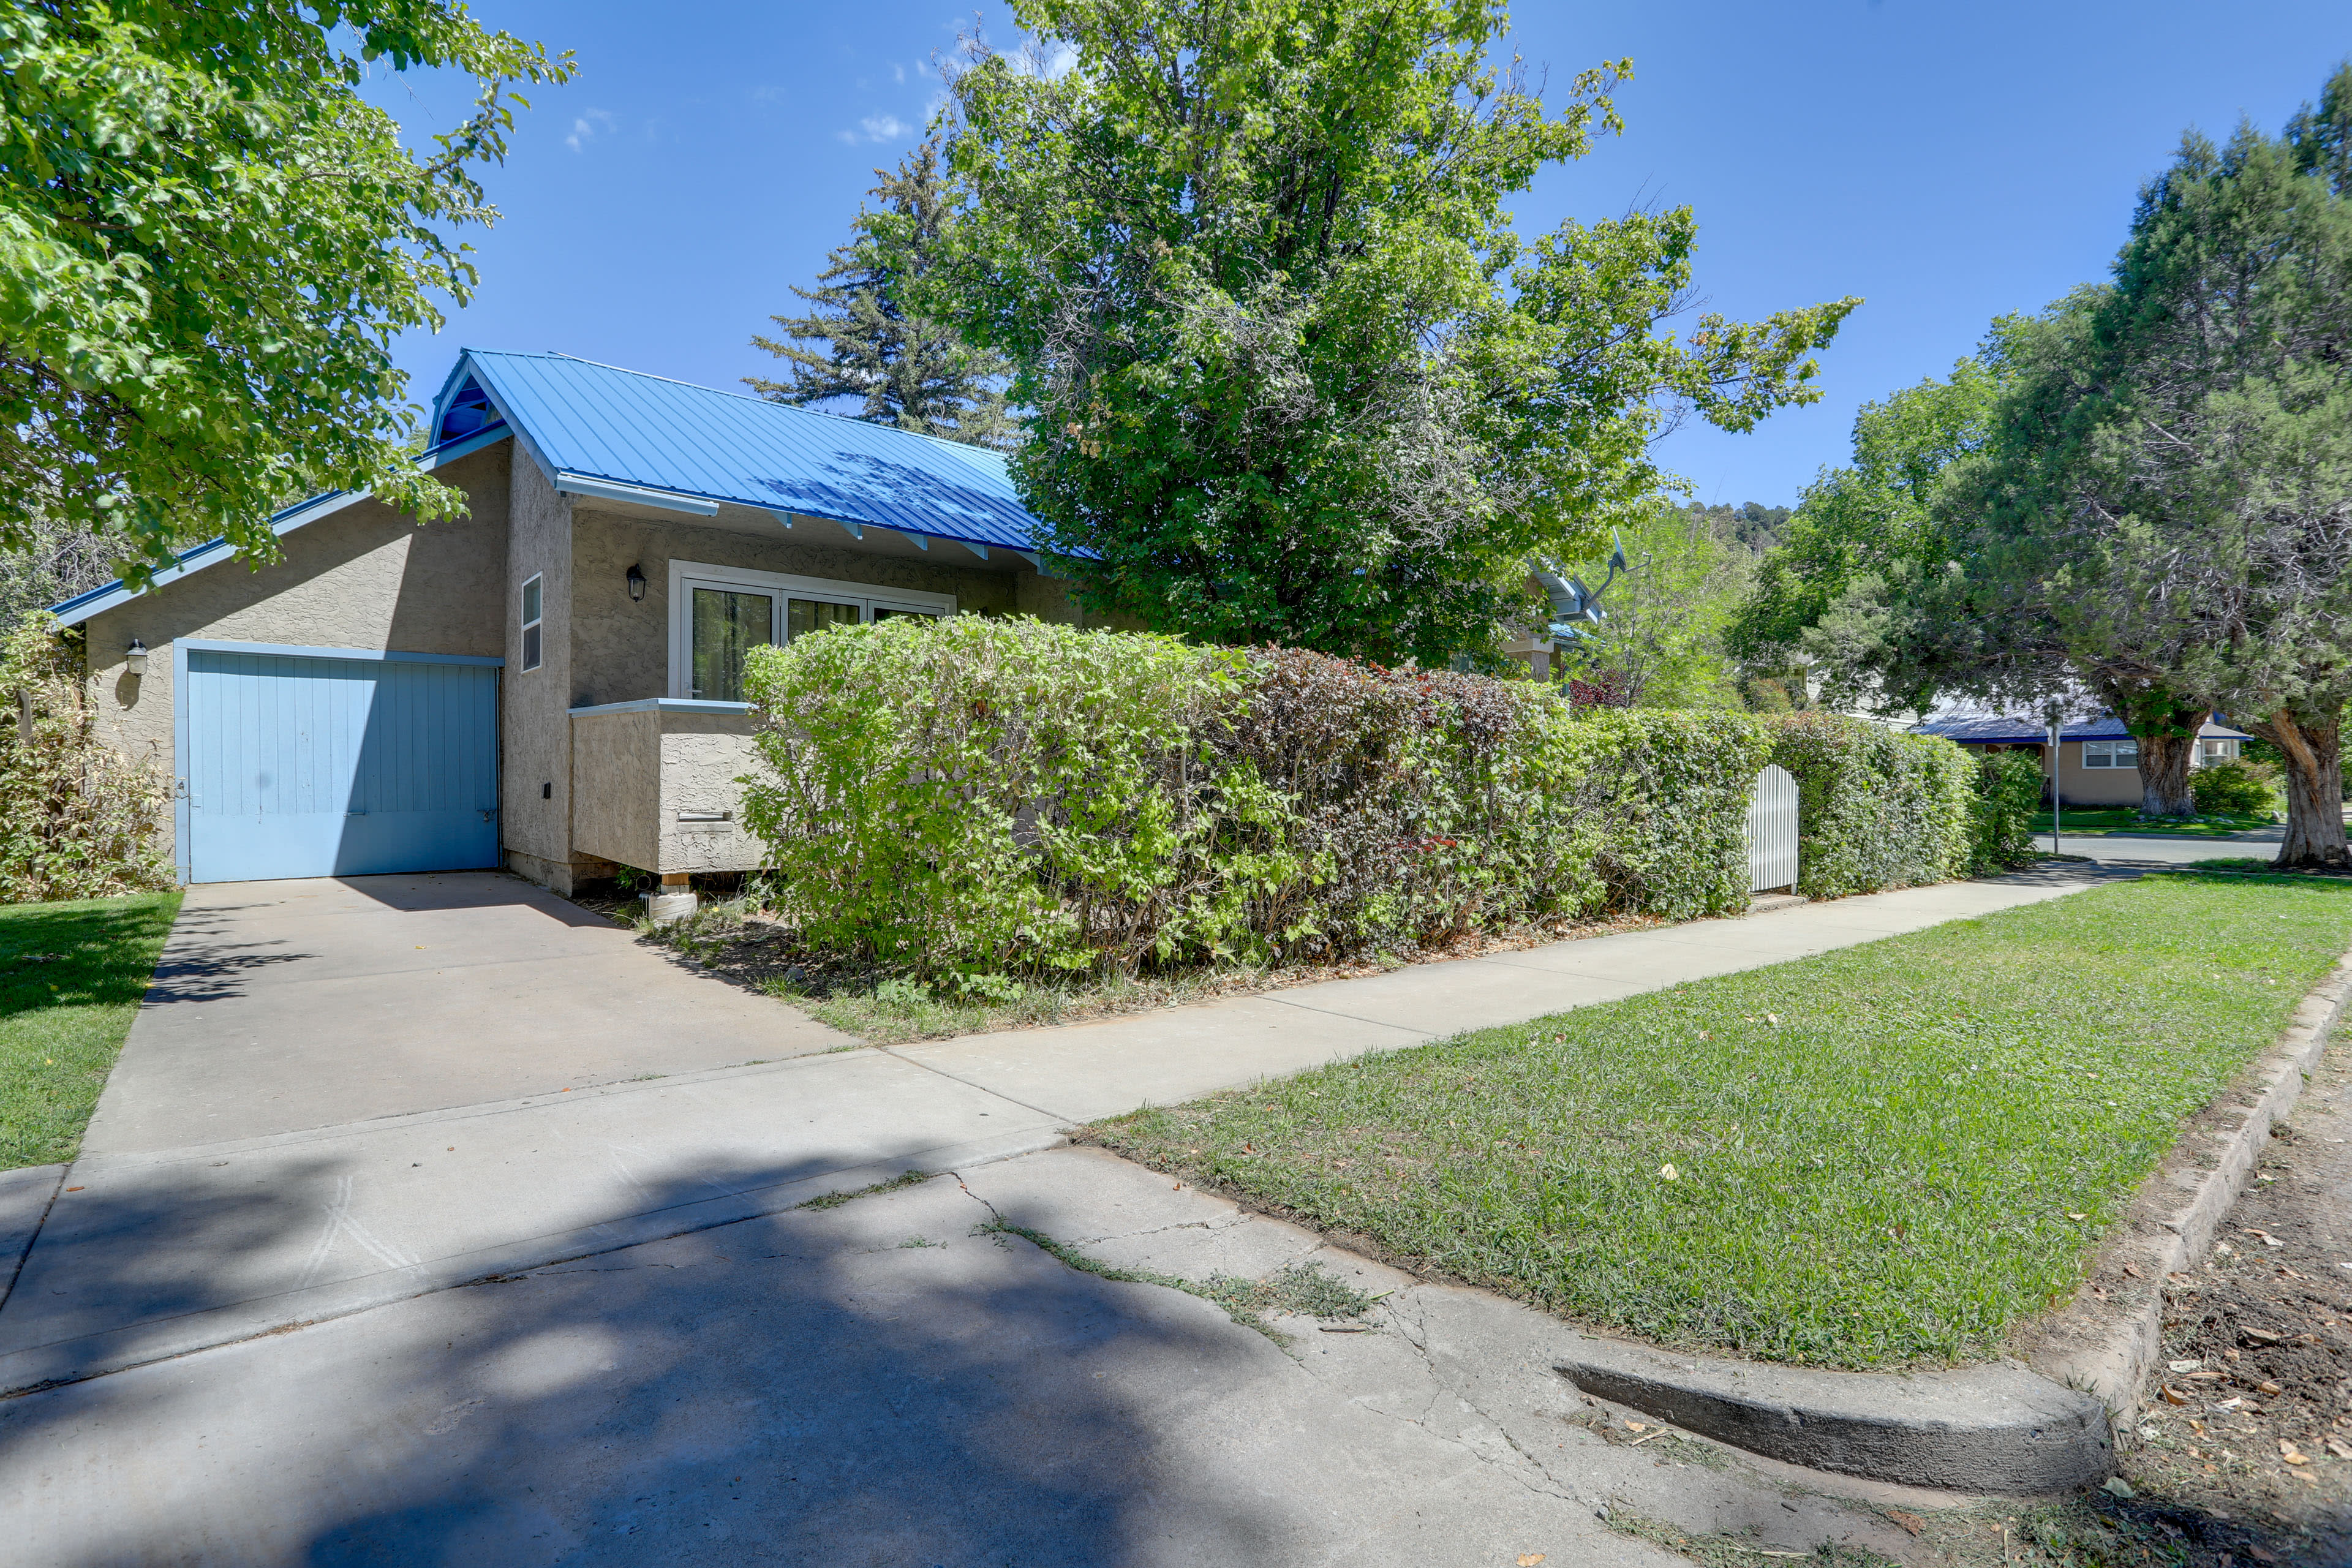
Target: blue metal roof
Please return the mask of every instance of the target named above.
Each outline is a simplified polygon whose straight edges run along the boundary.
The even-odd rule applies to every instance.
[[[551,472],[778,512],[813,516],[1014,550],[1035,550],[1037,525],[1018,500],[1003,455],[986,449],[557,354],[523,354],[465,350],[434,409],[436,437],[454,437],[479,425],[478,393],[522,436],[536,458]]]
[[[431,426],[436,444],[417,458],[427,470],[513,434],[561,489],[710,513],[725,502],[1020,552],[1036,562],[1036,521],[1020,504],[1001,453],[554,353],[521,354],[465,349],[435,399]],[[139,595],[119,583],[89,591],[52,608],[69,626]],[[274,515],[269,525],[281,535],[365,497],[335,490]],[[196,545],[152,580],[153,587],[235,556],[224,539]]]

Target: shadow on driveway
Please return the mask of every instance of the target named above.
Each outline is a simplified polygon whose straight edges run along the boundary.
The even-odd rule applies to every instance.
[[[1195,1299],[1073,1274],[1021,1241],[970,1234],[985,1210],[947,1177],[891,1198],[776,1216],[457,1290],[0,1404],[0,1460],[23,1561],[94,1567],[136,1562],[337,1564],[765,1562],[918,1564],[1097,1564],[1173,1556],[1220,1563],[1288,1561],[1263,1493],[1290,1439],[1246,1407],[1281,1353]],[[257,1198],[222,1223],[262,1234],[316,1222]],[[707,1195],[698,1183],[665,1194],[678,1203]],[[744,1182],[790,1173],[739,1171]]]

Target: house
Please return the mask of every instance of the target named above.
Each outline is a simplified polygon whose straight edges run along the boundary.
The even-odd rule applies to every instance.
[[[173,852],[182,879],[195,882],[506,867],[562,893],[628,865],[681,883],[689,873],[753,869],[762,856],[740,822],[735,779],[750,768],[752,722],[740,686],[746,650],[845,623],[970,612],[1081,621],[1063,583],[1045,572],[1001,455],[965,446],[568,357],[467,351],[436,398],[422,468],[465,494],[469,517],[424,525],[361,492],[321,495],[273,518],[284,559],[250,570],[221,541],[191,551],[142,591],[113,584],[57,606],[62,623],[80,626],[105,730],[126,752],[153,760],[174,786]]]
[[[2143,798],[2137,743],[2119,719],[2104,712],[2093,718],[2065,723],[2060,735],[2057,782],[2062,805],[2086,806],[2137,805]],[[2042,761],[2045,780],[2050,775],[2047,725],[2036,719],[1970,710],[1947,710],[1914,726],[1915,732],[1940,735],[1977,752],[2029,750]],[[2210,765],[2238,758],[2243,742],[2252,737],[2209,718],[2200,730],[2191,766]]]

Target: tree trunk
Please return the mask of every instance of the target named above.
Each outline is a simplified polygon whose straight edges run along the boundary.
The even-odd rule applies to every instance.
[[[2301,715],[2284,708],[2263,721],[2251,721],[2247,727],[2278,748],[2284,762],[2288,813],[2283,845],[2273,864],[2281,868],[2352,868],[2342,816],[2341,722],[2338,715]]]
[[[2196,816],[2196,807],[2189,782],[2196,740],[2193,731],[2186,735],[2170,731],[2137,737],[2138,770],[2143,786],[2143,800],[2138,812],[2145,817],[2184,817]],[[2197,716],[2200,723],[2204,716],[2200,711]]]

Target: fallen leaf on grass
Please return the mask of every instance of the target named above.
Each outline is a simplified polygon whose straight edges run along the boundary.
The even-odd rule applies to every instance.
[[[2161,1390],[2162,1396],[2167,1403],[2177,1405],[2185,1405],[2190,1403],[2189,1395],[2168,1386],[2164,1386]]]
[[[2283,1385],[2274,1380],[2266,1379],[2256,1385],[2257,1392],[2266,1395],[2274,1395],[2284,1393]]]
[[[2110,1478],[2103,1486],[2101,1489],[2118,1499],[2126,1500],[2134,1498],[2137,1494],[2126,1480],[2119,1476]]]
[[[2294,1441],[2279,1438],[2278,1445],[2282,1459],[2290,1466],[2308,1465],[2311,1461],[2308,1457],[2301,1453]]]
[[[2084,1214],[2069,1212],[2063,1216],[2070,1220],[2078,1222],[2082,1221],[2086,1217]]]
[[[1887,1510],[1886,1517],[1914,1537],[1923,1534],[1926,1521],[1918,1515],[1899,1510]]]
[[[1675,1166],[1671,1163],[1660,1167],[1658,1173],[1663,1179],[1669,1181],[1678,1180],[1678,1173]]]

